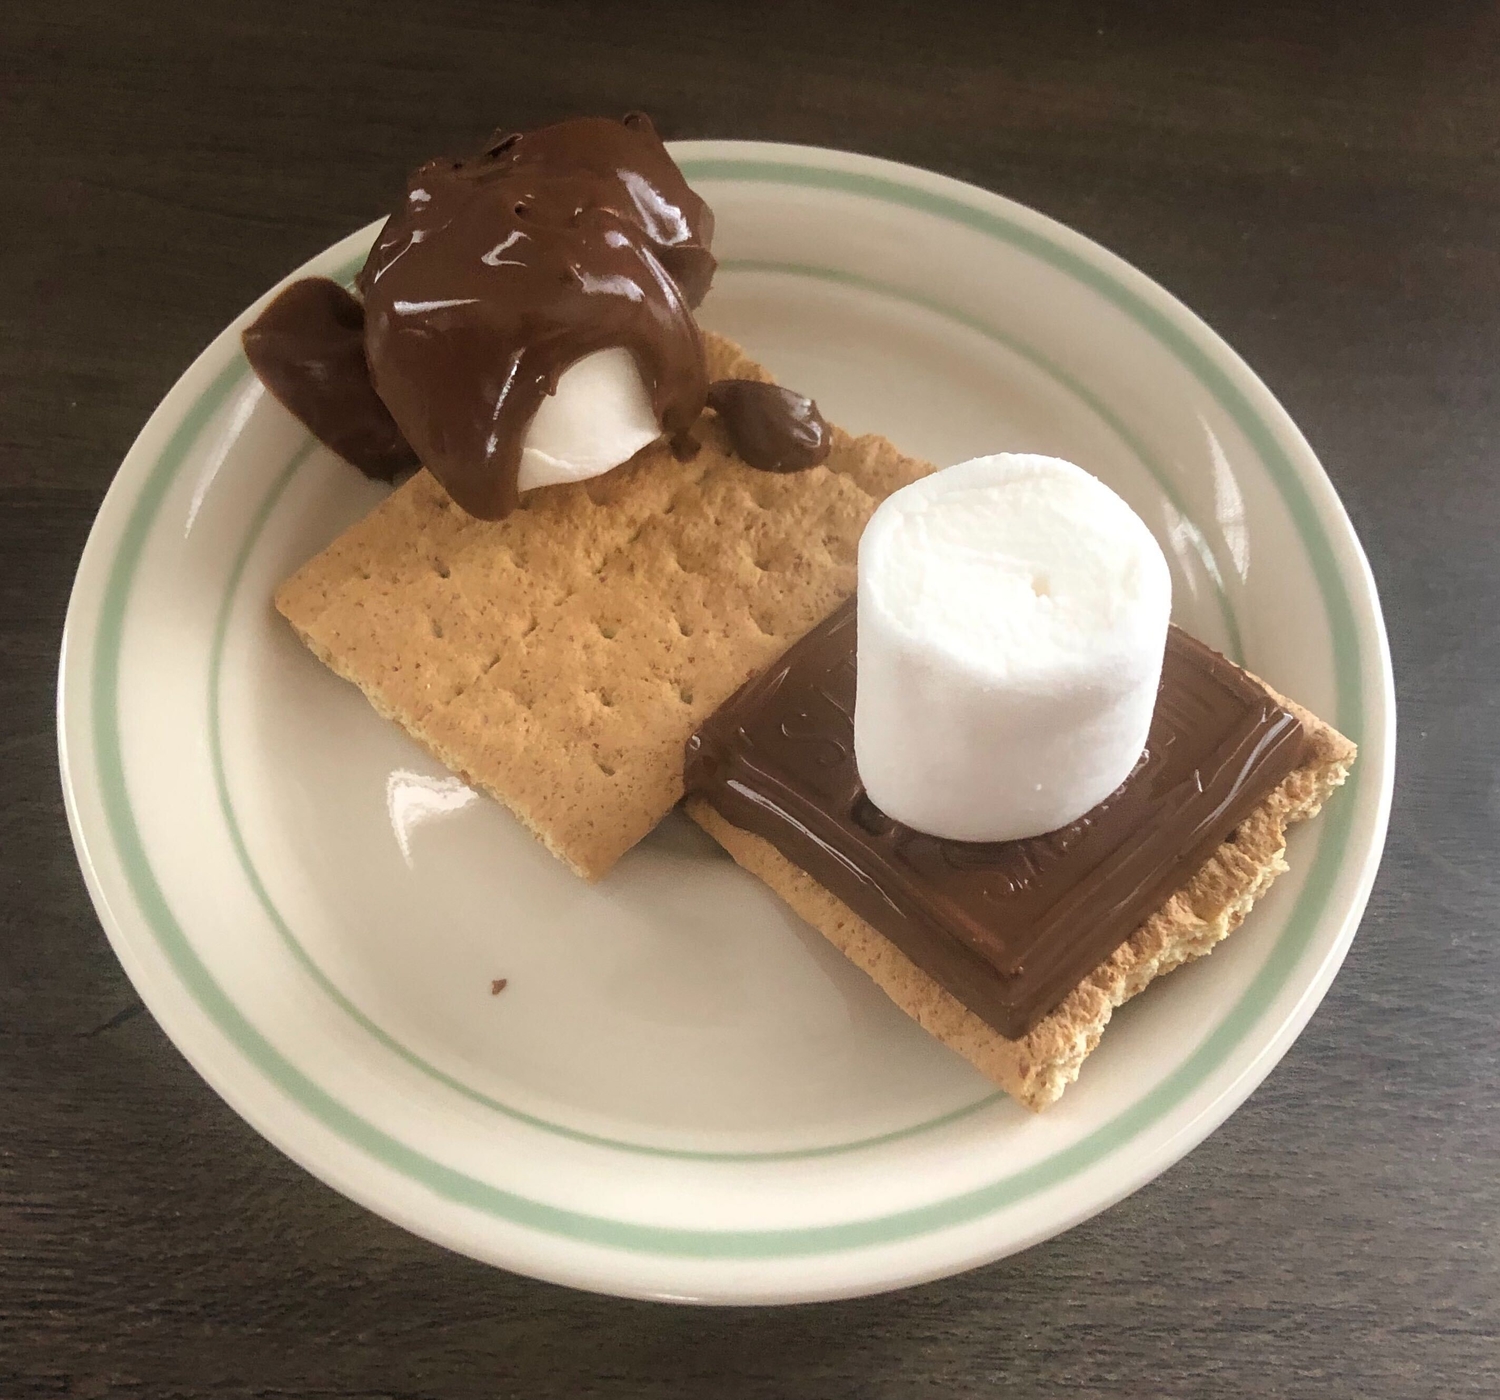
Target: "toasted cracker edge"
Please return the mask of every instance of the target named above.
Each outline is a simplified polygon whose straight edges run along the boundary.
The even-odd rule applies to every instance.
[[[1114,1010],[1160,976],[1209,951],[1241,923],[1253,905],[1285,869],[1286,826],[1315,816],[1330,793],[1345,781],[1356,754],[1355,746],[1330,726],[1266,686],[1267,690],[1298,717],[1308,734],[1308,758],[1250,814],[1187,883],[1025,1037],[1014,1041],[999,1034],[906,957],[897,947],[763,839],[732,825],[703,799],[690,798],[685,809],[744,868],[770,885],[793,909],[874,980],[901,1009],[1030,1110],[1039,1111],[1055,1101],[1078,1076],[1084,1060],[1094,1050]]]

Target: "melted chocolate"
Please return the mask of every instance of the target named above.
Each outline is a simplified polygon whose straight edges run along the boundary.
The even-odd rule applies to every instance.
[[[723,379],[711,383],[706,401],[722,419],[736,453],[751,466],[764,471],[783,473],[800,471],[822,463],[831,451],[831,433],[814,400],[778,385],[743,379]]]
[[[708,387],[703,345],[690,309],[706,293],[714,272],[711,211],[689,188],[647,118],[637,114],[623,120],[580,119],[498,139],[475,159],[430,161],[410,177],[404,205],[385,223],[359,279],[366,310],[365,349],[376,390],[424,464],[466,511],[481,518],[500,518],[517,506],[517,475],[524,436],[541,401],[571,364],[594,351],[623,345],[635,359],[665,433],[682,441],[704,406]]]
[[[853,756],[856,613],[852,599],[722,706],[687,744],[686,791],[705,798],[730,822],[765,839],[844,902],[1000,1034],[1019,1039],[1050,1011],[1194,873],[1236,826],[1303,759],[1305,739],[1300,723],[1240,669],[1175,627],[1169,631],[1159,696],[1146,750],[1133,772],[1116,792],[1072,825],[1044,836],[1004,843],[963,843],[936,838],[899,825],[874,808],[859,781]]]
[[[339,284],[324,278],[304,278],[287,286],[241,336],[248,362],[267,389],[321,441],[372,477],[390,481],[401,470],[417,465],[416,456],[371,384],[364,349],[365,312],[358,300]]]

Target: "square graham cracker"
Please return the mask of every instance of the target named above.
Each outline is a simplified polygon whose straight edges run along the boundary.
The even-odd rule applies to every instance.
[[[734,455],[716,415],[706,411],[695,428],[701,451],[686,463],[657,445],[601,478],[528,492],[520,509],[500,522],[477,521],[458,508],[432,476],[422,470],[280,586],[274,603],[314,654],[451,770],[504,804],[554,853],[585,878],[598,879],[681,799],[684,744],[696,728],[751,675],[770,663],[854,590],[858,539],[874,507],[890,493],[934,469],[876,436],[853,437],[836,428],[826,464],[785,476],[753,470]],[[706,334],[710,377],[771,378],[730,341]]]
[[[1031,1111],[1039,1111],[1062,1096],[1101,1037],[1115,1007],[1142,991],[1152,980],[1209,951],[1237,927],[1279,874],[1284,872],[1286,826],[1315,816],[1330,793],[1345,781],[1356,754],[1355,745],[1309,712],[1265,687],[1276,700],[1297,715],[1308,737],[1308,757],[1247,817],[1192,877],[1028,1034],[1015,1041],[1002,1036],[910,960],[897,947],[763,839],[732,825],[704,800],[693,798],[687,812],[744,868],[768,883],[794,910],[875,981],[897,1006]]]

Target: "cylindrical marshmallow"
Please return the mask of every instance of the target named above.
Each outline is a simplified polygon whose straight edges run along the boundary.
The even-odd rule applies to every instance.
[[[521,493],[543,485],[586,480],[615,468],[661,436],[662,431],[633,356],[627,349],[616,347],[595,352],[575,362],[559,377],[555,392],[543,399],[524,438],[517,485]]]
[[[1156,700],[1171,603],[1170,575],[1163,553],[1143,521],[1108,487],[1078,466],[1050,457],[1004,454],[967,461],[906,486],[887,499],[870,519],[859,544],[855,754],[870,801],[894,820],[921,831],[959,841],[1000,841],[1036,835],[1067,826],[1121,785],[1143,752]]]

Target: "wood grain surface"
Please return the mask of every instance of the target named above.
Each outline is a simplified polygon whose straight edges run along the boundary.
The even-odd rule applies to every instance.
[[[1500,1393],[1500,1033],[1500,15],[1493,4],[1179,6],[758,3],[210,3],[9,0],[0,9],[0,1232],[0,1397],[793,1397],[1068,1396],[1489,1397]],[[52,710],[58,643],[72,573],[93,514],[132,435],[190,359],[233,315],[286,270],[383,210],[417,159],[473,146],[494,127],[641,106],[668,135],[775,138],[853,148],[934,168],[1018,198],[1088,233],[1159,279],[1229,338],[1279,395],[1323,458],[1369,551],[1387,610],[1401,699],[1401,755],[1391,842],[1361,934],[1327,1001],[1269,1081],[1208,1142],[1150,1187],[1058,1240],[960,1278],[873,1300],[775,1310],[691,1311],[595,1298],[492,1271],[417,1240],[334,1194],[263,1142],[203,1084],[145,1014],[101,934],[74,862],[59,795]]]

